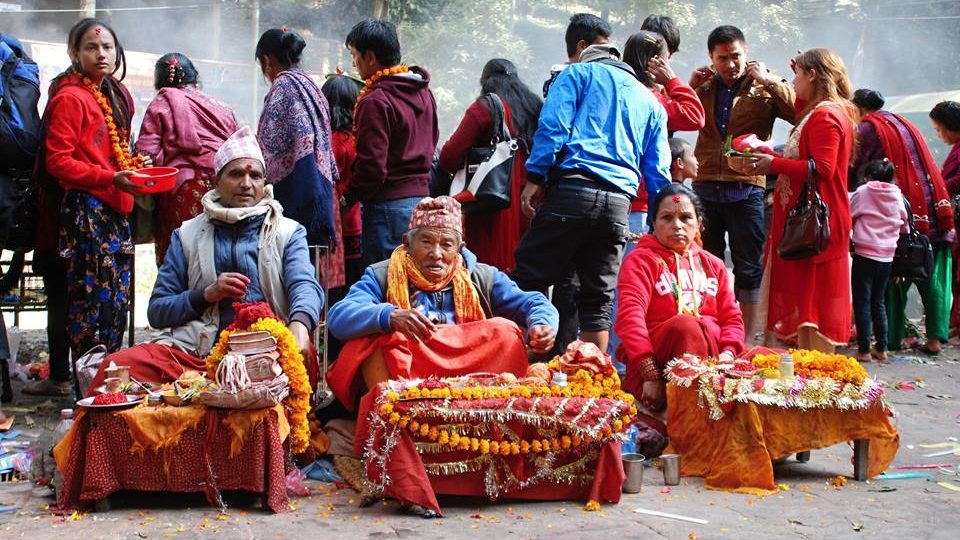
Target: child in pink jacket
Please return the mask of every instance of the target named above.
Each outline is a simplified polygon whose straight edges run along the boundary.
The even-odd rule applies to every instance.
[[[851,275],[853,303],[858,344],[858,361],[868,362],[874,359],[885,361],[887,357],[887,321],[885,303],[886,287],[890,277],[893,259],[900,232],[909,232],[908,217],[903,196],[894,179],[894,166],[886,159],[868,162],[863,168],[863,182],[851,196],[852,235],[854,251]],[[876,331],[876,345],[874,351],[870,352],[871,330]]]

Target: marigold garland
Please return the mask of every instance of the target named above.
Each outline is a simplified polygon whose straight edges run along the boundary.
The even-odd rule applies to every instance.
[[[90,90],[104,115],[104,119],[115,159],[120,170],[129,171],[144,167],[144,159],[140,156],[131,156],[129,138],[125,132],[123,137],[119,134],[113,114],[113,109],[108,100],[97,85],[89,77],[81,77],[81,83]]]
[[[840,354],[829,354],[813,350],[791,349],[787,351],[793,356],[794,370],[795,376],[815,379],[830,378],[837,381],[855,384],[862,384],[869,374],[854,358]],[[763,354],[755,356],[752,360],[754,367],[763,370],[765,376],[773,374],[775,370],[779,373],[778,367],[780,358],[778,354]]]
[[[410,68],[406,65],[401,64],[377,71],[369,78],[364,81],[364,87],[360,89],[354,105],[353,113],[354,127],[354,132],[356,135],[357,127],[357,111],[361,100],[376,81],[385,76],[394,75],[408,72]]]
[[[267,331],[277,339],[277,349],[280,354],[278,361],[283,371],[288,376],[290,392],[284,403],[289,415],[288,419],[290,426],[290,446],[293,453],[298,454],[307,450],[310,440],[310,431],[308,419],[311,391],[303,357],[291,332],[281,321],[271,317],[262,317],[245,329],[228,328],[221,332],[219,340],[205,360],[209,377],[213,378],[219,363],[228,351],[228,341],[231,334],[243,331]]]

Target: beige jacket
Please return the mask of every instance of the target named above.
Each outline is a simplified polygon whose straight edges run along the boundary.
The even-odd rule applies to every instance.
[[[791,86],[786,80],[776,79],[768,83],[766,87],[751,79],[743,82],[734,98],[727,133],[735,138],[744,134],[752,133],[764,140],[770,139],[775,119],[779,117],[794,125],[794,108],[795,94]],[[737,173],[728,167],[723,152],[724,141],[715,122],[716,88],[717,83],[714,77],[695,90],[704,108],[706,120],[705,125],[700,131],[694,152],[699,163],[699,172],[695,181],[720,181],[745,182],[760,186],[766,185],[764,175],[750,176]]]

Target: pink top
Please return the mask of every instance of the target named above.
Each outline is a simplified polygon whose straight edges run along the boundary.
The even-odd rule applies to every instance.
[[[869,181],[859,187],[851,196],[851,217],[853,222],[852,235],[855,254],[881,262],[889,262],[893,260],[900,232],[909,232],[908,217],[900,189],[894,184],[877,181]]]
[[[239,129],[233,111],[227,106],[191,87],[178,88],[162,88],[147,109],[141,126],[139,139],[135,143],[135,152],[150,155],[156,166],[166,166],[180,168],[177,180],[177,190],[185,182],[197,176],[213,178],[213,156],[226,139]]]

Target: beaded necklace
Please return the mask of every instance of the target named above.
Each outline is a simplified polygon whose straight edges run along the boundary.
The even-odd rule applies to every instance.
[[[134,170],[144,166],[143,158],[140,156],[132,156],[129,147],[129,139],[126,137],[121,138],[117,128],[112,109],[109,101],[96,84],[89,78],[85,76],[81,78],[82,84],[91,91],[95,99],[104,115],[104,119],[111,142],[114,156],[120,170]]]

